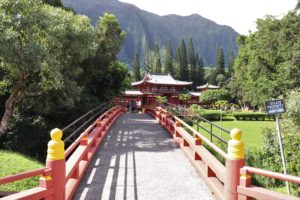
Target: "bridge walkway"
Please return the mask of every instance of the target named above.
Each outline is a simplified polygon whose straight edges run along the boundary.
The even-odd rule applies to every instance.
[[[74,196],[74,199],[89,200],[95,200],[100,199],[105,200],[109,199],[148,200],[181,200],[185,199],[194,200],[208,200],[215,199],[210,190],[201,179],[198,175],[195,169],[170,137],[166,130],[156,122],[153,118],[146,114],[131,114],[123,114],[109,131],[90,164]]]

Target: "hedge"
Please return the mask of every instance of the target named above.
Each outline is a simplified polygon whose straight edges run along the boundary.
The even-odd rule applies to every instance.
[[[258,112],[234,112],[233,114],[233,118],[234,116],[236,120],[240,120],[251,121],[249,120],[256,121],[260,121],[271,120],[275,120],[275,117],[273,116],[267,115],[266,113]]]

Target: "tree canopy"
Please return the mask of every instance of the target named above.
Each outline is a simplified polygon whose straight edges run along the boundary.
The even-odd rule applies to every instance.
[[[229,85],[233,94],[239,99],[240,103],[245,103],[254,105],[263,105],[265,100],[269,100],[285,94],[285,93],[294,88],[299,87],[300,83],[300,53],[299,49],[300,43],[300,15],[295,11],[291,11],[281,19],[278,19],[272,16],[268,16],[264,19],[257,19],[257,32],[252,33],[248,36],[241,36],[238,38],[239,52],[234,67],[234,74]]]
[[[53,126],[66,125],[71,119],[85,112],[94,105],[99,104],[99,101],[113,97],[123,89],[127,79],[127,68],[115,59],[124,40],[125,34],[120,27],[119,22],[113,14],[104,14],[93,28],[90,19],[84,16],[75,14],[63,8],[51,6],[49,2],[60,2],[58,1],[48,1],[44,3],[39,0],[0,0],[0,92],[1,113],[0,137],[5,135],[10,126],[12,132],[2,140],[0,146],[20,143],[21,132],[28,131],[28,138],[35,136],[40,143],[35,148],[45,143],[45,134],[49,135],[45,130],[50,130]]]

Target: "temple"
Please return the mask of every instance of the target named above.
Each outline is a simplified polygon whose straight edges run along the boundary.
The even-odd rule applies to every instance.
[[[197,90],[201,92],[203,92],[207,90],[215,89],[219,89],[220,87],[215,85],[211,85],[207,83],[206,84],[199,86],[196,87]]]
[[[136,82],[132,82],[131,85],[134,90],[126,90],[122,97],[115,98],[115,101],[122,104],[126,104],[131,101],[135,101],[139,108],[145,105],[150,105],[156,103],[156,96],[166,96],[168,102],[176,105],[181,104],[200,104],[199,100],[200,92],[191,92],[187,91],[192,87],[193,82],[182,81],[176,80],[169,74],[151,74],[147,73],[141,81]],[[179,95],[184,92],[190,93],[191,98],[185,102],[183,102],[179,99]]]

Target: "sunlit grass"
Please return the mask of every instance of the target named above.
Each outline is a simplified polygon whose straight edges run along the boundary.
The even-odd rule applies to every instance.
[[[42,164],[38,162],[33,159],[18,153],[7,151],[2,151],[1,149],[0,154],[0,177],[2,177],[19,173],[35,169],[43,168],[43,164]],[[39,177],[34,177],[26,179],[25,179],[11,183],[0,185],[0,191],[20,191],[32,188],[38,186],[38,181]]]

